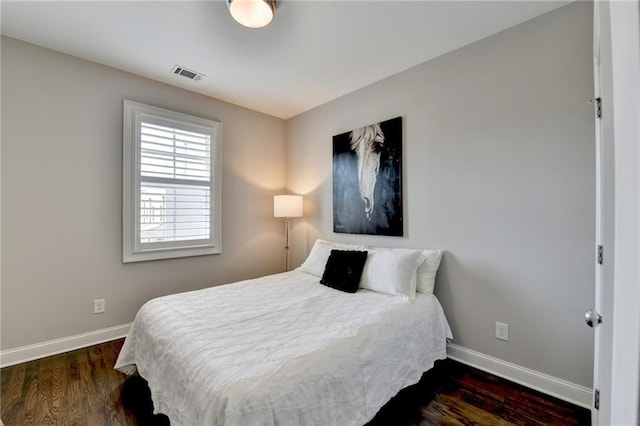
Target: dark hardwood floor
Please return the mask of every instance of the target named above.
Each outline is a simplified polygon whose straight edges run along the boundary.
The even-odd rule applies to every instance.
[[[136,425],[135,418],[124,410],[120,398],[120,391],[126,376],[112,369],[122,344],[123,339],[94,346],[5,368],[0,370],[1,388],[1,418],[6,426],[49,425]]]
[[[132,411],[123,407],[121,396],[127,377],[112,368],[123,342],[117,340],[87,348],[1,369],[1,407],[0,416],[6,426],[46,425],[136,425],[149,422],[138,422]],[[590,425],[590,415],[588,411],[497,377],[450,360],[440,361],[418,384],[402,391],[381,410],[368,426],[443,425]]]

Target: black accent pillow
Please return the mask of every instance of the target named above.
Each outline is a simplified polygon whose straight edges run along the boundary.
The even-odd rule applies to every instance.
[[[368,251],[338,250],[332,250],[326,264],[324,272],[320,283],[329,287],[346,292],[355,293],[358,289],[363,270],[367,257]]]

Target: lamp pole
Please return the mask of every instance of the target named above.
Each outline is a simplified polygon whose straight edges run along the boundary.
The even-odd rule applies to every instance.
[[[285,221],[285,272],[289,272],[289,238],[290,222],[290,218],[286,216]]]

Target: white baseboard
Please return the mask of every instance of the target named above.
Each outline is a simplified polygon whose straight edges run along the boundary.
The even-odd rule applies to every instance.
[[[514,364],[453,344],[449,344],[447,350],[448,357],[454,360],[490,373],[549,395],[591,410],[592,402],[592,389],[560,379]]]
[[[0,367],[5,367],[62,353],[125,337],[130,329],[131,323],[127,324],[98,330],[67,337],[2,351],[0,353]]]

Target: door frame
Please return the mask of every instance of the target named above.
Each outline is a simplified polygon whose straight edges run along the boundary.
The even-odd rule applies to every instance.
[[[613,156],[610,143],[605,144],[606,137],[605,126],[610,124],[611,113],[608,107],[606,113],[602,115],[603,106],[601,102],[603,94],[603,77],[607,77],[607,71],[603,68],[607,64],[602,62],[603,50],[600,45],[604,42],[601,34],[607,30],[602,28],[601,6],[597,0],[594,4],[593,26],[593,49],[594,93],[591,102],[594,108],[595,138],[595,240],[594,254],[595,274],[595,311],[606,318],[611,316],[612,309],[610,295],[604,292],[604,284],[612,281],[611,277],[605,277],[605,272],[611,270],[604,261],[604,251],[599,248],[608,247],[612,245],[609,241],[605,241],[605,230],[613,227],[612,218],[612,181],[604,179],[604,171],[609,169],[603,164]],[[600,399],[600,393],[610,393],[610,385],[605,378],[611,376],[610,371],[612,324],[609,320],[600,325],[594,325],[593,388],[591,411],[592,425],[599,425]],[[607,261],[611,258],[611,253],[607,252]],[[601,408],[606,411],[604,403]],[[607,117],[604,121],[601,116]]]
[[[603,311],[603,322],[598,331],[594,356],[597,361],[594,367],[594,382],[600,390],[600,408],[593,423],[607,425],[638,424],[640,387],[640,308],[640,252],[640,7],[638,1],[595,0],[595,33],[599,34],[600,69],[603,116],[602,124],[602,241],[604,246],[603,279],[601,293],[596,292],[596,300],[599,296]]]

